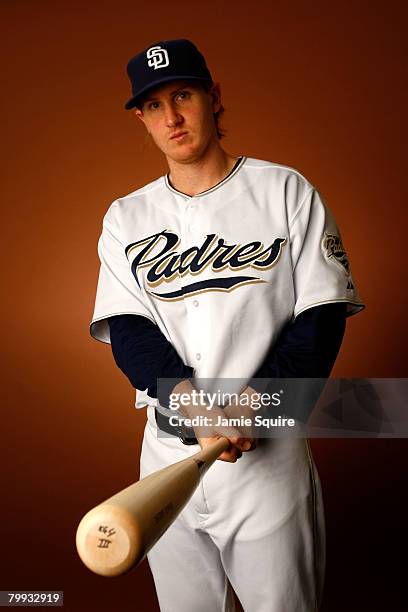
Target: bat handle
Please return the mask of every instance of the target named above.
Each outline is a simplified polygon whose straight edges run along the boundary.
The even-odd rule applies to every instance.
[[[229,445],[229,440],[225,437],[221,437],[214,442],[197,453],[193,457],[195,461],[199,464],[205,464],[207,468],[219,457],[219,455],[227,449]]]

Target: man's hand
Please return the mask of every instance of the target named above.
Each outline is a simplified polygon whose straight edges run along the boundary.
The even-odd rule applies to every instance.
[[[251,450],[254,440],[250,437],[244,435],[240,429],[226,424],[222,424],[223,420],[228,419],[227,412],[216,405],[209,410],[205,410],[205,417],[210,415],[212,421],[212,425],[202,427],[198,426],[193,428],[201,448],[204,448],[211,444],[220,437],[224,437],[228,438],[230,445],[227,450],[222,453],[218,458],[220,461],[234,462],[242,456],[242,453]],[[204,412],[201,408],[201,413]]]
[[[256,429],[254,423],[254,417],[255,413],[252,406],[255,405],[259,398],[259,393],[249,386],[247,386],[240,392],[239,401],[233,401],[225,407],[224,412],[227,417],[231,419],[238,419],[243,418],[249,425],[245,424],[240,427],[240,432],[247,439],[251,440],[251,446],[249,450],[254,450],[257,444]]]
[[[230,446],[216,459],[222,461],[235,463],[242,455],[242,452],[252,450],[251,441],[247,439],[243,439],[241,435],[230,437],[226,436],[230,442]],[[219,438],[224,436],[224,434],[211,437],[199,437],[196,433],[196,436],[201,448],[203,449],[215,442]]]
[[[223,423],[229,416],[226,411],[217,406],[212,407],[209,411],[207,404],[195,404],[191,403],[187,405],[181,405],[178,411],[182,416],[191,419],[198,416],[207,418],[206,424],[194,426],[195,434],[202,450],[221,437],[227,437],[231,445],[217,459],[228,462],[236,462],[242,455],[242,453],[252,450],[255,446],[255,439],[244,435],[240,429]],[[172,393],[177,394],[190,394],[194,389],[190,381],[184,380],[175,386]]]

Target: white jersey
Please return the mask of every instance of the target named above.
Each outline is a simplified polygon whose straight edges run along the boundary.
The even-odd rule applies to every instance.
[[[193,196],[183,194],[172,187],[166,175],[113,202],[105,215],[98,250],[101,262],[94,314],[91,323],[91,336],[106,343],[110,343],[108,317],[121,314],[141,315],[154,322],[173,345],[185,364],[193,367],[196,378],[232,378],[249,380],[257,370],[285,324],[307,309],[317,305],[338,302],[347,302],[347,314],[352,315],[364,307],[355,286],[336,222],[317,190],[294,168],[244,156],[226,178],[212,188]],[[155,405],[157,400],[148,396],[145,390],[137,390],[136,406]]]

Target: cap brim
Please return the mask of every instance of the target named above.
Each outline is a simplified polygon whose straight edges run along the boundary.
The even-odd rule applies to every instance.
[[[163,83],[176,80],[198,80],[212,82],[212,79],[204,77],[191,76],[187,75],[173,75],[161,78],[150,84],[138,92],[131,98],[127,102],[124,107],[127,110],[129,110],[137,105],[137,101],[140,97],[142,95],[148,91]]]

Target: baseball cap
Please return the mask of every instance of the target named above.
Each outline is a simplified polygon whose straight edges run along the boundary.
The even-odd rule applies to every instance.
[[[186,79],[194,79],[212,82],[212,78],[203,56],[194,44],[186,39],[173,39],[154,43],[129,60],[127,67],[127,72],[132,86],[132,96],[125,105],[125,109],[129,110],[137,105],[138,98],[152,88],[162,83],[173,80]]]

